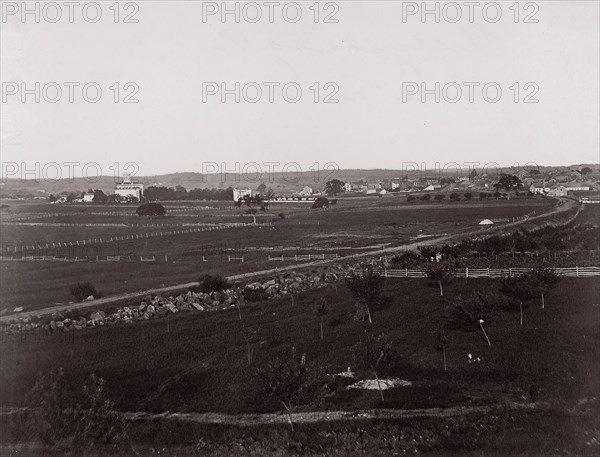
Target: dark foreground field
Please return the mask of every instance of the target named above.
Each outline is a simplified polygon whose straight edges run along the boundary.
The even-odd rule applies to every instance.
[[[532,413],[499,411],[471,417],[343,424],[301,425],[292,433],[284,426],[245,428],[162,422],[138,422],[130,427],[131,439],[140,446],[177,446],[180,451],[160,455],[201,455],[209,451],[221,455],[239,454],[274,455],[301,453],[352,455],[361,453],[394,455],[415,451],[443,455],[452,451],[484,455],[538,455],[594,455],[600,442],[597,410],[567,414],[562,406],[600,395],[600,286],[595,278],[565,279],[548,295],[544,311],[534,299],[525,310],[523,327],[519,326],[519,314],[500,310],[484,324],[492,346],[488,345],[481,331],[466,332],[455,328],[447,301],[475,290],[495,291],[499,284],[492,280],[452,280],[440,298],[439,289],[423,280],[387,280],[386,291],[392,298],[391,306],[374,314],[372,324],[353,322],[354,302],[344,285],[303,293],[291,299],[257,303],[243,308],[241,323],[235,310],[210,313],[188,313],[167,319],[139,322],[130,327],[114,327],[40,337],[4,337],[1,347],[1,401],[3,406],[21,406],[38,373],[64,366],[66,404],[81,401],[81,388],[93,373],[107,380],[108,395],[120,411],[258,413],[282,410],[277,400],[266,396],[258,369],[278,357],[289,357],[293,347],[298,355],[305,353],[311,371],[320,375],[356,370],[358,379],[372,378],[361,362],[362,344],[367,335],[386,335],[393,347],[392,357],[379,376],[410,380],[413,385],[385,391],[385,407],[401,409],[548,402],[557,407]],[[346,390],[343,382],[330,379],[330,392],[295,410],[368,410],[382,407],[378,391]],[[319,338],[319,319],[314,315],[314,303],[324,297],[332,309],[325,318],[324,339]],[[443,353],[436,347],[441,329],[447,334],[447,372],[443,366]],[[4,419],[4,441],[15,437],[15,429]],[[260,329],[258,337],[248,340],[245,328]],[[247,363],[248,342],[254,354],[252,364]],[[468,354],[481,361],[469,363]],[[279,444],[287,453],[276,454]]]

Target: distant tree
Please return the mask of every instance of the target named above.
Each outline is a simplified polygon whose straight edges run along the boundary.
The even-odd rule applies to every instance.
[[[499,189],[504,189],[508,191],[515,189],[519,186],[523,184],[520,178],[516,175],[506,174],[502,173],[499,178],[499,180],[496,186]]]
[[[447,266],[443,264],[437,263],[430,263],[426,271],[427,278],[433,281],[438,283],[440,291],[440,295],[443,296],[443,283],[447,282],[453,275],[452,270]]]
[[[70,287],[70,293],[79,301],[85,301],[88,297],[93,296],[94,298],[98,298],[99,294],[96,288],[92,283],[88,282],[78,283],[75,285]]]
[[[330,199],[330,204],[331,206],[336,205],[337,205],[338,200],[336,199]]]
[[[165,209],[160,203],[144,203],[137,208],[136,213],[139,216],[163,216],[167,213]]]
[[[477,169],[473,169],[470,174],[469,178],[471,182],[474,182],[476,179],[478,175],[478,174],[476,170]]]
[[[497,312],[498,305],[503,300],[494,293],[487,293],[479,291],[475,291],[465,298],[459,296],[453,299],[449,302],[453,309],[453,323],[459,328],[464,331],[473,331],[482,330],[489,345],[491,345],[482,324],[491,321]]]
[[[48,198],[48,201],[51,202],[55,202],[58,198],[52,194],[50,194]]]
[[[530,176],[536,176],[540,174],[540,171],[536,169],[533,169],[529,171]]]
[[[113,204],[120,203],[120,198],[118,195],[114,194],[111,194],[107,196],[106,203],[109,204]]]
[[[265,195],[265,199],[270,200],[274,198],[275,198],[275,191],[270,187],[267,188]]]
[[[414,251],[406,251],[399,255],[395,254],[390,261],[392,267],[395,268],[406,268],[404,269],[412,268],[422,263],[423,259],[419,254]]]
[[[376,310],[384,308],[390,304],[390,297],[383,297],[383,292],[384,278],[370,268],[360,272],[352,272],[344,282],[356,300],[356,305],[357,309],[354,320],[363,321],[366,316],[371,324],[372,322],[372,315]]]
[[[437,201],[441,201],[445,199],[445,195],[443,194],[436,194],[434,197],[435,200]]]
[[[482,199],[486,199],[488,196],[488,194],[484,192],[482,192],[479,194],[479,198]]]
[[[265,195],[267,188],[266,184],[262,183],[257,187],[257,189],[256,190],[259,195]]]
[[[321,298],[317,304],[316,304],[314,309],[315,315],[319,318],[320,322],[320,339],[323,340],[324,336],[323,327],[325,315],[329,314],[330,309],[329,306],[324,298]]]
[[[286,216],[285,213],[281,212],[282,213],[278,213],[278,217],[281,219],[285,219]]]
[[[420,197],[420,199],[423,201],[427,201],[431,200],[431,194],[425,194]]]
[[[325,185],[324,191],[329,197],[333,197],[344,192],[345,190],[344,186],[344,182],[341,181],[337,179],[332,179],[334,180],[327,181]]]
[[[581,174],[586,176],[593,173],[593,170],[589,167],[585,167],[580,170],[580,172]]]
[[[470,192],[466,192],[465,194],[464,192],[464,196],[466,200],[471,200],[473,196],[474,195]]]
[[[454,192],[450,194],[450,199],[454,201],[459,201],[460,199],[460,195],[458,193],[454,193]]]
[[[319,197],[313,202],[312,209],[329,208],[330,203],[328,198],[323,197]]]
[[[502,194],[498,191],[497,191],[492,195],[497,199],[499,199],[500,198]]]
[[[437,246],[424,245],[426,246],[420,246],[419,248],[419,252],[425,259],[430,260],[436,256],[440,251],[440,248]]]
[[[108,198],[107,195],[101,190],[97,189],[93,191],[94,195],[93,200],[94,203],[98,203],[102,204],[106,203]]]
[[[415,201],[416,199],[416,197],[412,195],[408,195],[407,200],[407,201],[412,202],[410,201]]]

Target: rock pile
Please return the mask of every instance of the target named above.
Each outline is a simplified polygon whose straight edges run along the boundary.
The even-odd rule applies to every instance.
[[[139,321],[158,318],[173,314],[197,311],[213,311],[235,307],[238,302],[258,291],[267,299],[279,298],[306,290],[318,288],[344,279],[357,265],[333,265],[323,270],[306,273],[288,273],[273,279],[267,279],[244,284],[236,284],[232,288],[219,292],[204,293],[191,291],[175,296],[163,297],[164,296],[146,297],[136,306],[121,307],[112,312],[94,311],[86,317],[80,315],[75,311],[67,311],[47,316],[28,317],[10,322],[2,330],[12,335],[24,331],[66,332],[96,327],[132,324]]]

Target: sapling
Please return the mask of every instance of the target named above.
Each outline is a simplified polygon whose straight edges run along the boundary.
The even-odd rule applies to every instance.
[[[429,279],[438,283],[440,291],[440,296],[443,296],[443,283],[453,276],[452,272],[447,266],[436,263],[434,263],[426,269],[426,275]]]
[[[315,315],[320,318],[320,339],[323,340],[324,338],[324,329],[323,331],[324,318],[329,312],[329,307],[325,299],[321,298],[315,307]]]
[[[541,297],[541,308],[545,309],[545,294],[559,283],[562,278],[563,277],[553,269],[549,268],[534,268],[528,275],[530,279],[537,289],[538,292]]]
[[[447,370],[446,349],[448,345],[449,339],[443,328],[442,330],[438,332],[438,338],[436,348],[437,349],[443,352],[443,359],[444,369],[445,373]]]

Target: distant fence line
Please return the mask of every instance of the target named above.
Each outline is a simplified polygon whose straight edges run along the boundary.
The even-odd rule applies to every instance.
[[[274,256],[268,255],[268,261],[302,261],[321,260],[339,258],[339,255],[336,253],[332,254],[305,254],[290,256],[285,257],[284,255],[278,256]]]
[[[64,242],[49,242],[45,244],[31,244],[15,242],[13,246],[15,254],[20,250],[22,251],[47,249],[65,247],[84,246],[123,241],[146,239],[156,237],[169,236],[214,231],[234,228],[256,226],[270,226],[273,224],[233,223],[220,223],[222,224],[204,225],[200,227],[178,230],[148,232],[133,234],[100,238],[91,238],[83,240]],[[9,245],[5,243],[7,249],[6,252],[10,254]]]
[[[509,276],[517,276],[528,272],[532,270],[531,268],[483,269],[472,269],[468,268],[462,269],[456,269],[452,271],[454,277],[461,278],[497,278]],[[600,276],[600,267],[576,267],[569,268],[554,268],[556,272],[567,277],[587,277]],[[396,269],[385,269],[379,272],[385,277],[396,278],[423,278],[427,277],[426,271],[422,270]]]

